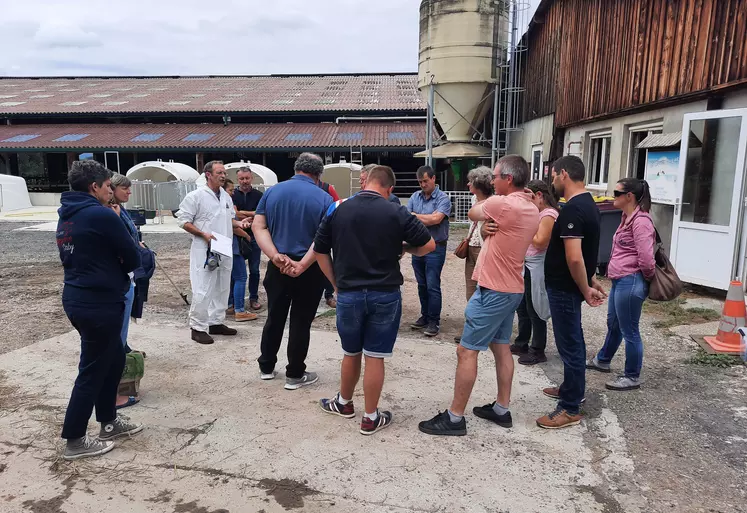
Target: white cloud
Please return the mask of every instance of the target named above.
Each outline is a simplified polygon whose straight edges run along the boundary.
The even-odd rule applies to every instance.
[[[0,0],[0,10],[3,14],[0,26],[0,75],[172,75],[373,72],[416,71],[418,56],[419,0],[210,0],[64,0]]]

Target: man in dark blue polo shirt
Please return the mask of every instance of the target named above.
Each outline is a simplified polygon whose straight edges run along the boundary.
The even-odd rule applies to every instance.
[[[318,228],[325,214],[332,203],[332,197],[317,186],[324,167],[323,160],[317,155],[303,152],[294,164],[295,176],[268,189],[259,202],[252,226],[256,242],[270,260],[264,281],[268,299],[268,314],[261,341],[261,355],[258,359],[262,379],[272,379],[276,376],[275,367],[289,311],[291,320],[287,353],[288,359],[285,388],[291,391],[316,382],[318,378],[314,372],[306,372],[305,359],[307,355],[310,337],[310,329],[323,289],[324,277],[318,265],[314,264],[299,277],[292,277],[293,263],[301,260],[311,247]]]
[[[365,401],[365,413],[362,419],[360,433],[369,435],[390,425],[392,416],[388,411],[377,411],[384,380],[384,358],[391,357],[397,335],[401,313],[401,299],[400,286],[404,283],[398,262],[405,242],[405,250],[415,255],[425,255],[435,249],[435,243],[424,225],[408,212],[406,208],[387,201],[396,181],[391,167],[377,166],[370,170],[365,189],[346,201],[337,203],[330,209],[315,238],[314,255],[325,275],[338,290],[337,325],[344,354],[339,393],[331,399],[321,399],[320,404],[323,411],[347,418],[355,417],[352,399],[354,390],[360,376],[362,357],[365,357],[364,395]],[[330,252],[334,252],[334,264],[330,256]]]
[[[233,192],[233,201],[237,211],[237,216],[239,220],[254,218],[256,210],[263,195],[262,192],[252,187],[253,175],[250,167],[241,167],[238,171],[237,176],[239,187]],[[258,310],[262,307],[259,301],[258,293],[260,278],[260,263],[261,251],[253,237],[250,243],[251,252],[250,255],[242,255],[249,261],[249,282],[248,286],[250,295],[250,308],[253,310]],[[251,235],[251,230],[246,231]]]
[[[449,197],[436,185],[435,172],[430,166],[422,166],[417,171],[416,175],[421,189],[410,197],[407,208],[415,216],[427,227],[436,244],[436,250],[425,256],[412,256],[412,263],[413,269],[418,285],[418,290],[421,307],[421,317],[410,326],[414,329],[422,329],[424,334],[432,337],[438,335],[440,327],[440,318],[442,306],[442,297],[440,283],[442,269],[444,265],[446,256],[446,247],[449,231],[449,218],[452,206]]]

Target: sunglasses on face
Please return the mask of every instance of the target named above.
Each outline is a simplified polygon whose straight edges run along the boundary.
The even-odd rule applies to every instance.
[[[615,191],[614,189],[613,194],[615,198],[628,194],[627,192],[616,190]]]

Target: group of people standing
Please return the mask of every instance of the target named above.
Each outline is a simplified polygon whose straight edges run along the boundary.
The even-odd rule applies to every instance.
[[[212,344],[212,335],[236,335],[237,330],[224,325],[229,294],[233,290],[236,321],[242,312],[246,281],[245,262],[249,261],[250,310],[259,310],[259,250],[270,259],[263,284],[267,293],[267,318],[260,341],[259,372],[261,380],[274,380],[283,333],[290,315],[285,388],[291,391],[317,382],[318,375],[306,369],[311,324],[326,285],[337,291],[337,324],[343,352],[339,392],[318,402],[325,413],[354,418],[353,393],[362,371],[365,406],[360,431],[367,436],[391,425],[392,413],[377,408],[384,381],[384,359],[392,356],[402,314],[400,259],[405,251],[411,254],[422,314],[412,326],[430,336],[438,335],[441,309],[440,274],[445,261],[451,201],[436,185],[434,170],[422,166],[416,173],[421,187],[404,208],[393,194],[396,178],[389,166],[367,165],[361,174],[361,192],[338,202],[320,184],[324,161],[317,155],[303,152],[294,164],[295,176],[261,194],[251,188],[251,170],[239,171],[239,189],[228,195],[224,165],[216,160],[205,165],[206,186],[189,194],[179,207],[178,224],[191,235],[190,272],[193,293],[189,319],[193,341]],[[584,185],[585,167],[577,157],[563,157],[552,165],[552,191],[544,181],[529,181],[529,167],[523,158],[513,155],[500,159],[494,170],[479,167],[468,174],[469,190],[475,195],[465,268],[468,303],[458,348],[454,395],[449,409],[419,424],[420,431],[433,435],[466,435],[465,410],[476,379],[479,351],[492,350],[498,383],[496,401],[472,409],[475,415],[504,427],[513,426],[509,408],[515,353],[523,365],[546,362],[547,320],[552,319],[556,346],[565,367],[563,384],[542,391],[559,402],[555,410],[536,421],[541,428],[556,429],[580,423],[587,368],[610,373],[610,363],[624,338],[626,345],[625,374],[606,384],[612,391],[639,388],[643,349],[638,323],[654,270],[654,230],[647,182],[623,178],[615,188],[615,205],[624,212],[614,239],[608,277],[612,278],[605,345],[588,362],[581,320],[581,303],[599,307],[607,296],[595,277],[600,225],[600,212]],[[113,439],[142,431],[143,427],[116,413],[119,402],[116,389],[123,369],[134,275],[147,256],[125,209],[110,204],[127,202],[129,184],[109,171],[95,161],[74,162],[69,174],[71,191],[63,194],[57,240],[65,275],[62,306],[81,337],[81,362],[63,427],[66,460],[98,455],[113,449]],[[211,251],[216,235],[244,240],[248,249],[230,256]],[[86,436],[86,428],[94,406],[102,429],[97,441]],[[519,336],[511,343],[514,312],[519,314]],[[567,200],[560,209],[554,194]],[[232,272],[240,264],[245,274]]]

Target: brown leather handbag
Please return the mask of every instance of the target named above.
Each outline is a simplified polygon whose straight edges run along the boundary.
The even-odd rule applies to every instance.
[[[460,243],[457,247],[454,252],[455,256],[461,259],[466,259],[468,255],[469,249],[469,242],[477,226],[477,222],[473,222],[472,230],[471,228],[468,236],[463,240]]]
[[[655,230],[656,242],[654,247],[655,268],[655,274],[649,286],[649,299],[656,301],[671,301],[677,298],[683,292],[683,285],[677,274],[664,249],[658,230]]]

